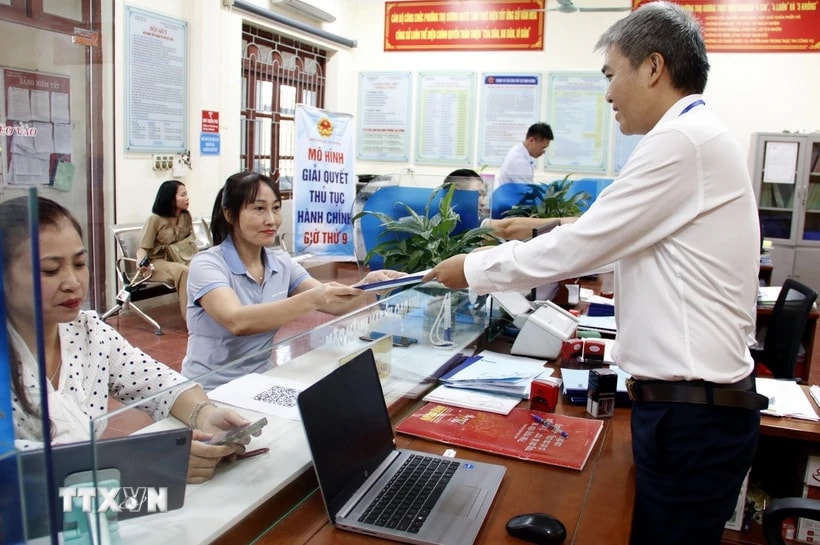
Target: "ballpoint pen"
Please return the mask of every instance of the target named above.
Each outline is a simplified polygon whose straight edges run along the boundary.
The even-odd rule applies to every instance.
[[[562,430],[558,430],[556,426],[551,422],[535,414],[531,414],[531,416],[535,421],[551,430],[557,434],[560,434],[563,438],[568,438],[568,433]]]

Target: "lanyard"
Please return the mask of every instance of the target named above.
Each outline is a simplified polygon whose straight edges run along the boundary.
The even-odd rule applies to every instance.
[[[679,115],[680,116],[684,115],[686,113],[695,107],[701,105],[705,105],[705,101],[701,99],[698,99],[687,105]]]

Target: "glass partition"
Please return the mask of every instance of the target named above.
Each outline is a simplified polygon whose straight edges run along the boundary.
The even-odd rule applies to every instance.
[[[60,516],[59,499],[47,492],[53,483],[52,458],[49,425],[51,420],[47,395],[49,378],[43,371],[45,364],[42,356],[43,330],[41,313],[33,310],[41,308],[40,284],[31,280],[40,278],[39,236],[31,236],[37,234],[38,214],[35,189],[31,189],[23,195],[0,204],[0,325],[0,521],[0,540],[4,543],[19,543],[37,537],[47,540],[54,535],[51,529]],[[29,517],[29,513],[37,513],[38,517]]]
[[[118,505],[118,517],[112,517],[111,508],[95,517],[101,531],[113,527],[124,543],[207,543],[238,525],[253,510],[266,504],[264,525],[273,526],[307,495],[315,492],[315,483],[303,489],[293,487],[307,476],[312,479],[311,460],[296,404],[297,394],[362,350],[373,348],[389,414],[395,421],[422,402],[422,398],[435,384],[437,378],[455,364],[460,354],[471,354],[482,340],[488,318],[483,304],[469,301],[466,292],[449,290],[436,283],[428,283],[385,296],[358,310],[276,343],[268,356],[272,367],[263,373],[243,375],[208,392],[217,405],[229,407],[251,421],[268,420],[258,437],[253,437],[246,450],[268,449],[252,457],[218,464],[212,479],[203,484],[187,484],[180,503],[180,453],[185,457],[190,444],[189,414],[152,421],[144,412],[147,406],[163,405],[169,392],[204,382],[261,354],[248,354],[218,370],[121,407],[91,421],[94,467],[92,486],[106,489],[120,477],[117,493],[111,492],[110,506]],[[117,460],[118,442],[126,442],[133,455]],[[262,534],[267,528],[263,526],[253,531]]]

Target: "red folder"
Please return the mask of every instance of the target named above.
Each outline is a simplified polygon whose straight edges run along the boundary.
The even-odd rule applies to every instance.
[[[427,403],[397,425],[397,432],[491,453],[578,470],[582,470],[603,428],[603,421],[516,408],[508,415],[504,415],[469,409],[453,407],[436,403]],[[537,422],[532,415],[537,416],[546,421],[547,425]]]

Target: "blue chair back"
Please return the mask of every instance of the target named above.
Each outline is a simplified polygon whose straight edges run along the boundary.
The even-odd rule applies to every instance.
[[[430,215],[437,213],[439,203],[446,192],[440,188],[432,188],[400,186],[386,186],[371,194],[363,206],[363,211],[377,211],[396,219],[409,215],[404,203],[419,214],[423,215],[432,191],[438,191],[430,206]],[[460,220],[452,234],[457,234],[469,229],[479,226],[478,207],[479,191],[455,190],[451,204],[453,208],[460,216]],[[365,250],[369,252],[377,245],[388,240],[398,240],[409,235],[398,233],[388,233],[383,230],[379,219],[373,216],[365,215],[359,219]],[[372,271],[384,267],[383,258],[375,254],[368,264]]]
[[[491,200],[492,218],[497,219],[503,218],[505,212],[521,202],[524,196],[540,184],[516,183],[505,183],[498,187],[493,191]],[[587,192],[591,196],[587,206],[581,208],[582,213],[595,201],[602,190],[614,181],[610,178],[583,178],[574,181],[568,196],[571,196],[583,191]]]

